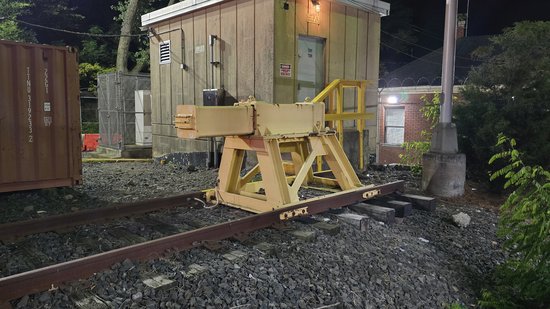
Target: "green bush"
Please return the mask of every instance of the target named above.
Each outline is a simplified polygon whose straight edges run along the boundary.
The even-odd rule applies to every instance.
[[[550,168],[550,95],[550,22],[521,22],[505,30],[503,34],[492,38],[489,46],[477,50],[474,56],[483,61],[481,65],[470,72],[466,86],[461,93],[464,100],[461,104],[456,104],[453,111],[457,127],[460,152],[466,153],[470,175],[476,177],[488,184],[487,171],[499,169],[501,165],[489,166],[488,162],[492,154],[497,151],[494,147],[497,137],[500,132],[517,139],[517,148],[524,153],[523,161],[528,165],[540,165],[547,169]],[[501,189],[502,183],[492,182],[493,189]]]
[[[80,63],[79,66],[80,84],[82,87],[86,87],[87,90],[95,94],[97,91],[97,78],[98,74],[102,74],[116,71],[115,68],[106,68],[96,63],[95,64],[87,63]]]
[[[432,98],[430,99],[425,95],[420,98],[424,105],[419,109],[425,119],[430,123],[430,130],[421,130],[421,139],[417,141],[404,142],[402,146],[404,149],[404,153],[399,155],[401,163],[406,165],[410,165],[413,173],[419,174],[421,170],[422,155],[430,151],[431,143],[432,131],[438,123],[440,112],[440,93],[434,93]]]
[[[97,122],[83,122],[82,125],[82,133],[85,134],[99,133],[99,123]]]
[[[504,249],[508,251],[509,256],[505,263],[497,267],[494,276],[494,284],[492,288],[484,291],[480,306],[488,308],[550,308],[550,172],[539,166],[531,166],[525,165],[521,158],[522,154],[516,149],[516,139],[510,139],[501,134],[498,138],[497,146],[508,145],[508,149],[493,155],[488,164],[492,164],[498,160],[507,160],[507,165],[491,175],[491,181],[503,176],[506,181],[504,188],[513,188],[514,190],[501,208],[498,235],[504,239]]]

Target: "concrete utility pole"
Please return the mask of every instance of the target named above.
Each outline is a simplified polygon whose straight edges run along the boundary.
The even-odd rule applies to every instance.
[[[428,192],[440,196],[448,197],[459,196],[463,194],[464,190],[466,159],[465,154],[458,154],[457,136],[456,127],[452,122],[452,104],[454,77],[456,42],[456,34],[457,18],[458,0],[446,0],[445,27],[442,67],[442,93],[443,103],[441,104],[440,121],[433,132],[430,152],[423,156],[423,164],[422,189]]]
[[[457,11],[458,7],[458,3],[457,0],[447,0],[446,8],[445,27],[442,65],[442,90],[443,104],[441,105],[440,118],[440,123],[451,123],[452,113],[452,101],[454,81],[456,46]]]

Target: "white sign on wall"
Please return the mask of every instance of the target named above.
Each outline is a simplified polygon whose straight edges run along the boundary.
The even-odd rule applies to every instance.
[[[280,76],[283,77],[292,77],[292,65],[290,64],[280,64]]]
[[[195,46],[195,54],[197,54],[204,53],[205,49],[205,46],[203,45],[199,45]]]

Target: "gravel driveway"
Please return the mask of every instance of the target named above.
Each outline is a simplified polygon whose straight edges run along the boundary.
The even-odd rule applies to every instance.
[[[70,284],[57,290],[34,295],[12,302],[15,308],[74,308],[78,302],[83,308],[185,308],[189,307],[230,308],[440,308],[456,303],[475,306],[480,286],[493,268],[504,259],[496,234],[497,215],[492,211],[474,204],[440,202],[435,212],[415,211],[402,222],[388,226],[370,219],[367,231],[360,231],[329,214],[324,214],[317,219],[340,225],[340,232],[335,235],[328,235],[313,225],[301,222],[290,222],[287,230],[265,229],[254,233],[244,242],[225,240],[221,250],[194,249],[143,263],[126,261],[83,281]],[[0,194],[0,222],[7,222],[121,202],[176,194],[213,187],[217,171],[189,171],[187,167],[154,163],[86,163],[84,167],[84,185],[73,189],[55,189],[5,194]],[[398,179],[406,179],[408,191],[418,190],[419,179],[406,171],[392,170],[370,171],[361,175],[366,182],[381,183]],[[465,228],[459,228],[452,223],[451,216],[461,211],[471,215],[471,224]],[[167,287],[155,289],[145,285],[143,280],[152,276],[162,276],[171,282]],[[305,240],[293,235],[296,230],[314,232],[314,239]],[[81,295],[93,295],[94,302],[88,307],[84,305],[91,297]],[[258,247],[259,243],[267,243],[270,248]]]

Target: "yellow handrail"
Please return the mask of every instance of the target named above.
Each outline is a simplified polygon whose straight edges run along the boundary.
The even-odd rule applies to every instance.
[[[364,169],[364,137],[365,119],[371,119],[374,117],[373,113],[366,113],[365,99],[366,87],[373,82],[365,80],[349,80],[335,79],[311,101],[317,103],[324,102],[328,97],[328,111],[325,116],[325,120],[333,127],[335,123],[339,141],[343,148],[344,136],[344,120],[352,120],[357,121],[357,129],[359,136],[359,169]],[[344,88],[353,88],[357,89],[357,105],[358,107],[356,112],[344,112],[343,91]],[[320,172],[322,168],[321,157],[317,157],[317,168]]]

